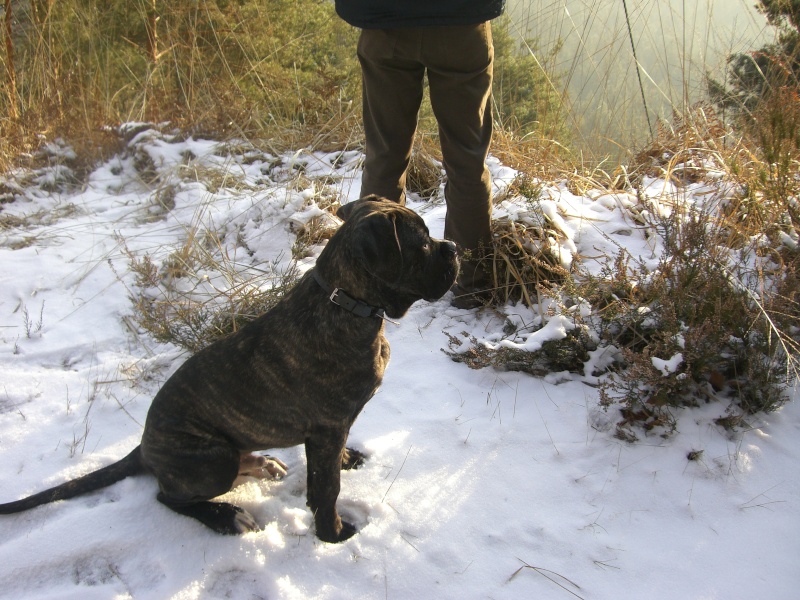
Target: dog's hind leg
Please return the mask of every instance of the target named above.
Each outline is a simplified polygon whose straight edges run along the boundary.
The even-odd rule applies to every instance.
[[[218,533],[229,535],[233,535],[262,530],[254,518],[245,510],[235,505],[224,502],[199,501],[193,502],[180,502],[170,498],[162,492],[156,497],[160,502],[177,513],[194,518]]]
[[[252,477],[262,479],[280,479],[287,475],[288,469],[287,465],[280,460],[274,457],[252,454],[247,453],[241,456],[238,475],[243,476]]]
[[[165,447],[161,447],[156,460],[151,460],[149,469],[158,480],[160,491],[157,498],[160,502],[177,513],[194,518],[218,533],[227,534],[237,534],[261,530],[255,520],[247,511],[229,503],[221,502],[211,502],[210,500],[229,491],[239,473],[241,453],[228,445],[202,444],[194,440],[191,444],[176,444],[169,450]],[[177,448],[186,448],[182,453]]]

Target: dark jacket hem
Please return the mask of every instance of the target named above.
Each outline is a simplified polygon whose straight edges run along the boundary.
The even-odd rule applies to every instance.
[[[458,2],[460,10],[447,11],[447,0],[432,0],[427,4],[413,4],[399,8],[396,0],[389,2],[377,0],[336,0],[336,13],[350,25],[364,29],[383,29],[461,25],[472,25],[488,21],[501,15],[505,7],[505,0],[486,1],[482,0],[473,1],[474,10],[464,12],[463,7],[464,1]]]

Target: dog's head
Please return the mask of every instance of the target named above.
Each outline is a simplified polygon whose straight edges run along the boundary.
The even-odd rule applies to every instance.
[[[372,195],[342,206],[337,213],[345,222],[329,244],[341,245],[342,254],[350,257],[349,269],[357,268],[365,276],[349,278],[358,289],[346,290],[366,302],[384,308],[389,317],[398,318],[406,312],[413,302],[420,299],[431,301],[441,298],[455,282],[459,267],[455,243],[432,238],[422,218],[414,212],[396,203]]]

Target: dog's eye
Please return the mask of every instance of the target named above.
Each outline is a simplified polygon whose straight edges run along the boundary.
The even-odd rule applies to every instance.
[[[431,245],[429,242],[425,242],[424,244],[423,242],[422,249],[425,253],[426,252],[430,251],[431,247]]]

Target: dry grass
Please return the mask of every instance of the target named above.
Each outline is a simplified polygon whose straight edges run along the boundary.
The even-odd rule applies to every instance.
[[[553,238],[562,235],[557,229],[547,226],[546,222],[539,226],[532,226],[528,223],[506,219],[494,221],[492,226],[493,240],[493,247],[487,258],[490,263],[491,272],[494,284],[494,302],[500,304],[520,301],[529,306],[535,306],[541,290],[564,282],[570,275],[570,271],[562,265],[557,252],[550,243]]]
[[[202,211],[198,210],[185,228],[183,241],[164,256],[158,258],[126,252],[135,281],[129,292],[133,309],[133,322],[162,342],[174,343],[193,353],[236,330],[273,307],[298,280],[297,261],[312,253],[313,248],[331,237],[341,223],[335,214],[339,201],[338,181],[330,177],[309,177],[302,168],[289,167],[281,176],[288,191],[311,193],[306,199],[305,210],[294,215],[287,225],[296,237],[288,268],[280,255],[272,264],[255,266],[236,258],[245,257],[252,252],[241,232],[223,234],[202,224]],[[146,213],[148,221],[164,219],[175,209],[174,196],[179,184],[175,181],[202,182],[212,195],[219,192],[249,195],[254,191],[251,185],[235,176],[227,169],[205,165],[188,157],[185,162],[172,170],[169,178],[143,158],[139,163],[139,173],[150,173],[151,207]],[[247,144],[235,147],[227,144],[220,152],[239,152],[246,155],[268,156]],[[278,173],[280,160],[271,173]],[[120,246],[125,247],[125,239],[119,239]]]
[[[438,195],[445,179],[441,163],[440,152],[429,136],[418,135],[415,141],[407,174],[406,183],[406,188],[409,192],[416,193],[422,200],[430,200]]]
[[[128,252],[129,267],[136,277],[136,288],[131,293],[134,322],[161,342],[175,343],[191,352],[196,352],[216,340],[236,331],[275,305],[297,280],[297,271],[293,268],[281,272],[274,263],[262,269],[243,272],[229,257],[209,251],[220,247],[212,236],[193,235],[158,268],[148,254],[140,257]],[[226,285],[206,286],[207,272],[213,270]],[[193,282],[188,292],[182,283]],[[205,275],[197,274],[201,269]]]
[[[520,219],[494,221],[494,246],[487,255],[495,277],[495,303],[520,302],[537,309],[546,296],[550,312],[556,306],[574,318],[575,329],[568,338],[522,358],[520,351],[503,348],[491,349],[473,338],[470,349],[454,349],[461,341],[452,339],[450,356],[473,367],[507,368],[540,374],[557,369],[579,370],[574,358],[587,356],[597,343],[618,349],[620,359],[601,387],[602,404],[620,409],[619,437],[634,440],[636,429],[668,435],[675,429],[675,409],[718,400],[725,409],[718,423],[728,426],[743,423],[748,414],[778,409],[788,398],[787,391],[800,376],[800,251],[797,246],[800,224],[792,215],[798,194],[782,196],[771,186],[783,189],[800,181],[800,168],[785,171],[790,182],[763,176],[758,147],[727,129],[708,106],[699,106],[690,114],[678,116],[672,124],[660,124],[658,139],[638,154],[635,162],[620,173],[593,178],[591,173],[561,172],[572,188],[636,190],[645,177],[664,179],[683,189],[709,195],[702,207],[661,199],[670,206],[665,214],[640,195],[638,204],[629,208],[630,219],[654,230],[665,250],[655,270],[644,269],[623,249],[608,258],[600,275],[589,275],[578,260],[568,269],[561,265],[557,249],[564,234],[546,212],[537,210],[544,183],[524,172],[498,200],[512,198],[529,206]],[[667,374],[655,365],[681,354],[680,368]],[[592,315],[584,319],[564,307],[587,303]],[[595,335],[585,335],[587,326]]]

